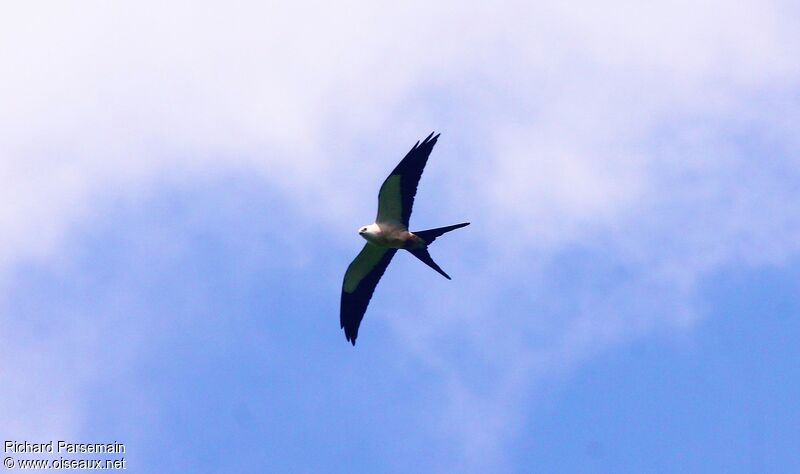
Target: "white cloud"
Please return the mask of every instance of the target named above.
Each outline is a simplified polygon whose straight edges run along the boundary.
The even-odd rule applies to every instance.
[[[608,298],[581,292],[582,305],[567,318],[556,308],[535,319],[551,342],[509,371],[481,335],[488,315],[469,310],[466,341],[505,380],[494,393],[478,394],[462,381],[465,372],[418,337],[408,339],[415,352],[450,375],[456,413],[498,405],[494,426],[469,443],[494,443],[497,458],[520,398],[544,367],[559,370],[604,347],[648,331],[668,312],[674,325],[693,319],[687,307],[660,303],[672,299],[685,303],[696,280],[724,262],[778,263],[796,251],[800,226],[792,209],[792,178],[797,176],[797,104],[789,89],[799,79],[795,9],[781,2],[616,2],[509,3],[500,8],[451,2],[270,4],[54,2],[9,6],[0,19],[0,102],[0,198],[1,268],[7,271],[22,260],[53,258],[66,231],[92,213],[98,196],[147,194],[160,183],[233,169],[257,171],[307,212],[345,230],[372,213],[373,202],[340,190],[370,188],[410,141],[431,129],[446,129],[436,158],[457,168],[428,172],[425,183],[444,182],[453,208],[480,203],[486,234],[504,239],[484,268],[487,277],[504,282],[509,269],[525,267],[540,289],[550,263],[575,243],[611,254],[634,273],[632,281]],[[434,341],[458,325],[443,312],[431,310],[432,320],[421,328]],[[644,320],[636,304],[614,308],[633,294],[653,300],[657,320]],[[481,279],[470,283],[489,302],[498,296]],[[528,354],[526,341],[514,339],[504,350]],[[411,326],[397,326],[401,338]],[[516,231],[490,235],[497,228]]]

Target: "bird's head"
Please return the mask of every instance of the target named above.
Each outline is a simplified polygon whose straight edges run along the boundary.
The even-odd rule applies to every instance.
[[[363,238],[368,240],[372,237],[376,236],[379,232],[379,228],[375,223],[370,225],[362,226],[358,231],[359,235]]]

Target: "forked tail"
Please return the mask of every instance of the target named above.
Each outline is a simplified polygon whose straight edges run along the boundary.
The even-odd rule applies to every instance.
[[[424,263],[436,271],[449,280],[451,279],[434,261],[430,255],[427,248],[435,239],[443,234],[456,229],[469,225],[469,222],[421,231],[412,232],[426,242],[426,247],[413,249],[409,248],[407,250]]]

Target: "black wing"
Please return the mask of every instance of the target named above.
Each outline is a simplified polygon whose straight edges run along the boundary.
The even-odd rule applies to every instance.
[[[355,345],[359,327],[373,293],[379,281],[397,250],[390,248],[386,248],[367,243],[362,250],[349,266],[344,277],[341,299],[340,314],[340,324],[345,331],[346,339]]]
[[[379,194],[379,205],[376,223],[391,223],[408,228],[408,225],[419,180],[431,152],[439,136],[432,133],[421,143],[417,142],[386,179],[382,185]]]

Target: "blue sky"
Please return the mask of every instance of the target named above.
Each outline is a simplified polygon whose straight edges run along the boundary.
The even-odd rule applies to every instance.
[[[8,71],[0,77],[0,186],[4,203],[0,208],[0,321],[8,336],[0,349],[0,435],[6,440],[124,441],[130,471],[152,472],[794,472],[800,469],[797,348],[800,268],[800,193],[797,6],[783,2],[616,2],[510,3],[503,10],[454,3],[222,4],[81,3],[10,7],[0,18],[0,59]],[[354,349],[337,326],[342,274],[363,243],[354,231],[374,218],[378,185],[409,147],[433,130],[443,132],[420,184],[411,227],[426,228],[469,220],[472,226],[436,241],[431,253],[454,281],[445,280],[408,255],[398,254],[376,292]]]

